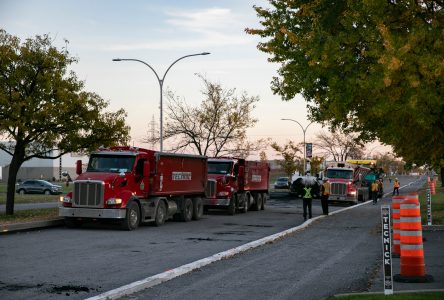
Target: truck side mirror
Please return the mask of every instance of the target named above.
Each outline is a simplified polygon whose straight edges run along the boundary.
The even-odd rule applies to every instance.
[[[77,160],[76,163],[76,174],[78,175],[82,174],[82,162],[81,160]]]
[[[148,177],[150,174],[150,162],[148,161],[144,161],[143,168],[143,176],[144,176]]]

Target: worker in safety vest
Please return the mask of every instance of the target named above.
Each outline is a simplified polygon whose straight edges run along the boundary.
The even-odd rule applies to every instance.
[[[328,215],[328,199],[331,192],[330,191],[330,185],[329,181],[326,181],[322,184],[321,189],[321,200],[322,210],[324,215]]]
[[[382,179],[380,179],[377,181],[378,185],[378,198],[382,199],[383,195],[383,183]]]
[[[394,183],[393,192],[392,196],[393,194],[394,196],[396,191],[396,195],[399,195],[400,182],[399,182],[398,178],[395,178]]]
[[[310,186],[306,186],[304,187],[303,206],[303,214],[304,220],[307,220],[307,208],[308,210],[308,218],[311,219],[312,217],[312,187]]]
[[[376,204],[377,202],[378,193],[379,187],[377,182],[375,181],[373,181],[371,185],[372,196],[373,204]]]

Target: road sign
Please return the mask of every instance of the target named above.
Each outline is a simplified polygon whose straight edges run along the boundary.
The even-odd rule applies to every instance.
[[[432,225],[432,216],[431,199],[431,190],[429,189],[427,189],[427,223],[428,225]]]
[[[384,295],[389,295],[393,294],[393,284],[392,265],[391,242],[390,214],[390,206],[384,205],[381,208],[382,230],[382,235],[383,257],[383,267],[384,275],[383,273],[384,291]]]

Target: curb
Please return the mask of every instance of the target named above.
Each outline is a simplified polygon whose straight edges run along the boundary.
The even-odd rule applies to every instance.
[[[401,294],[420,293],[439,293],[444,292],[444,289],[431,289],[427,290],[408,290],[398,291],[394,291],[393,294]],[[378,295],[384,295],[384,292],[360,292],[358,293],[351,293],[337,294],[332,297],[337,298],[355,296],[359,296]]]
[[[6,234],[14,232],[29,230],[37,229],[42,228],[55,227],[64,225],[64,221],[63,218],[59,218],[55,219],[43,221],[29,222],[24,223],[20,223],[5,225],[0,225],[0,234]]]

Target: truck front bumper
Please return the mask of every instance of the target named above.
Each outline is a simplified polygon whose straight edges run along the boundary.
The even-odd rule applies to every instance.
[[[126,216],[126,208],[120,209],[103,209],[81,208],[59,207],[59,216],[62,217],[85,218],[95,218],[95,219],[99,218],[106,219],[124,219]]]
[[[328,199],[328,201],[332,201],[347,202],[352,202],[356,203],[357,201],[357,197],[353,196],[337,195],[330,195]]]
[[[205,198],[203,202],[204,206],[229,206],[230,202],[230,199],[228,198]]]

